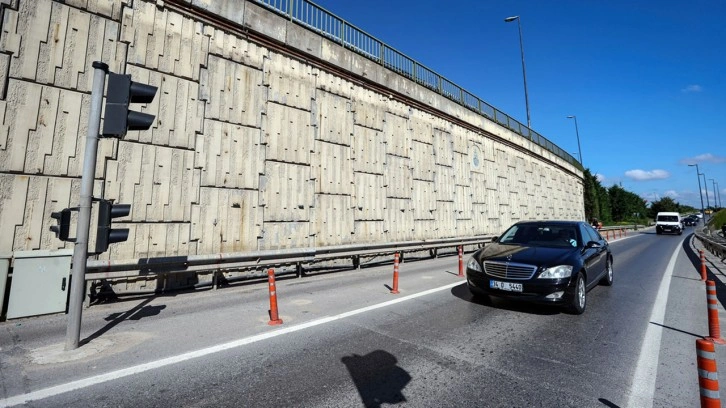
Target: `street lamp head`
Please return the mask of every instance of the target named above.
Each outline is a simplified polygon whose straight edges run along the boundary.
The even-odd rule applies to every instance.
[[[508,17],[503,20],[506,22],[511,22],[516,20],[519,19],[519,16],[510,16],[512,17]]]
[[[573,115],[569,115],[569,116],[566,117],[568,118],[574,118],[577,116]]]

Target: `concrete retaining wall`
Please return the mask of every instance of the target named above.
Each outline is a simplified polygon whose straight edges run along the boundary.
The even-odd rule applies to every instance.
[[[3,17],[0,38],[0,122],[0,252],[64,248],[51,231],[51,212],[78,204],[94,60],[106,62],[112,71],[131,74],[134,80],[160,87],[155,100],[142,110],[157,116],[155,125],[149,131],[131,132],[123,139],[100,140],[94,195],[133,205],[130,221],[116,224],[131,229],[129,241],[114,245],[101,258],[124,259],[478,235],[497,233],[517,219],[584,219],[582,173],[553,154],[481,116],[255,4],[240,0],[147,1],[143,0],[1,0]],[[251,39],[246,33],[261,33],[278,42],[276,46]],[[386,86],[390,93],[365,84],[367,80]],[[184,12],[179,6],[198,6],[196,11]],[[303,51],[309,58],[292,55]]]

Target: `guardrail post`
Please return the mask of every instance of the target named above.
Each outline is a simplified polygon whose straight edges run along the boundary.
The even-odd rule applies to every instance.
[[[397,251],[394,256],[394,261],[393,282],[393,286],[390,292],[393,294],[398,294],[400,293],[398,289],[399,269],[399,254]]]
[[[269,312],[270,318],[269,325],[278,325],[283,323],[282,319],[279,318],[277,300],[275,280],[274,269],[270,268],[268,271],[269,297],[270,299],[270,308]]]
[[[700,404],[702,408],[720,408],[720,400],[719,389],[715,348],[714,342],[702,339],[697,339],[696,342],[698,378],[700,395]]]
[[[461,246],[458,246],[458,257],[459,271],[458,276],[460,277],[464,277],[464,272],[463,251],[463,245],[459,245]]]

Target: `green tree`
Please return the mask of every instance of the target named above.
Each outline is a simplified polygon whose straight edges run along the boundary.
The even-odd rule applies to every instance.
[[[664,197],[659,200],[652,202],[650,209],[650,217],[655,218],[658,212],[680,212],[680,205],[670,197]]]

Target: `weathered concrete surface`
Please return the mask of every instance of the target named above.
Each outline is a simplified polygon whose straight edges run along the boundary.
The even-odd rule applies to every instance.
[[[5,0],[0,38],[0,121],[0,252],[64,247],[49,230],[51,212],[77,205],[94,60],[105,61],[112,71],[131,74],[134,80],[160,87],[154,102],[139,109],[157,116],[150,130],[130,133],[122,140],[100,140],[94,195],[133,205],[129,222],[118,224],[131,229],[129,241],[113,245],[103,258],[122,259],[449,237],[497,233],[515,220],[537,218],[583,219],[582,173],[544,149],[481,116],[251,2],[239,0],[148,1],[144,0]],[[296,58],[285,50],[252,41],[245,31],[258,32],[311,58]],[[388,87],[392,92],[381,92],[340,74],[340,68]],[[198,14],[181,12],[177,3],[196,6]],[[424,110],[407,101],[406,96],[429,107]]]

